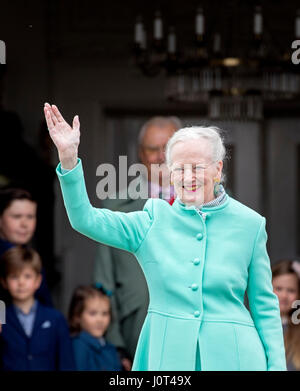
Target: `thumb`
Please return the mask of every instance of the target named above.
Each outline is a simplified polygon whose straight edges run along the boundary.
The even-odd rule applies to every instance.
[[[74,130],[78,130],[79,131],[80,126],[79,117],[80,116],[76,115],[73,120],[73,126],[72,126]]]

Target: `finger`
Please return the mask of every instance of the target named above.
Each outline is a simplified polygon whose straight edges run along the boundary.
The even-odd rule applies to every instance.
[[[52,110],[58,121],[59,122],[63,122],[65,121],[63,117],[58,109],[56,105],[52,105]]]
[[[52,130],[54,128],[54,124],[51,117],[50,111],[46,106],[44,109],[46,122],[47,124],[48,130]]]
[[[49,105],[49,107],[47,107],[48,111],[50,114],[52,121],[54,125],[55,126],[58,122],[58,121],[55,115],[54,115],[52,107]]]
[[[52,119],[50,110],[47,108],[45,108],[45,116],[47,124],[48,130],[52,130],[54,128],[55,124],[54,124]]]
[[[44,106],[50,108],[51,107],[49,103],[45,102]]]
[[[73,129],[79,131],[80,125],[79,119],[78,115],[76,115],[73,120],[73,124],[72,125]]]

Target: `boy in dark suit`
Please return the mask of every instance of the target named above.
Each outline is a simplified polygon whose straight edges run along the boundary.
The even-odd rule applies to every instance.
[[[1,283],[10,294],[12,304],[6,308],[6,323],[2,327],[2,331],[0,335],[0,368],[4,370],[13,371],[17,370],[32,371],[75,370],[75,366],[72,348],[67,323],[63,316],[59,311],[41,304],[34,296],[42,281],[41,270],[41,261],[37,252],[33,249],[16,246],[4,252],[1,259],[0,268]]]

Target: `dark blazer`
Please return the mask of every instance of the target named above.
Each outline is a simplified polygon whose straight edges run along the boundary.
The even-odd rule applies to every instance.
[[[60,312],[54,309],[38,303],[36,315],[31,337],[27,337],[18,319],[13,305],[6,307],[6,324],[2,325],[2,332],[0,335],[0,369],[7,371],[44,371],[67,370],[75,370],[75,365],[69,332],[66,320]]]
[[[78,371],[120,371],[122,368],[120,360],[115,346],[106,341],[104,346],[101,345],[98,339],[94,337],[87,332],[83,330],[80,334],[72,339],[74,353],[76,365]]]

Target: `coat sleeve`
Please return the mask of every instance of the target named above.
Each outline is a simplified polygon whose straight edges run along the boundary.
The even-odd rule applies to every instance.
[[[78,159],[77,165],[71,170],[64,174],[61,171],[61,164],[59,163],[56,170],[59,179],[65,206],[71,226],[77,231],[94,240],[102,243],[134,253],[139,248],[152,224],[153,219],[152,206],[152,200],[150,199],[146,202],[143,211],[130,212],[128,213],[112,211],[104,208],[96,208],[91,205],[86,190],[81,159]]]
[[[267,360],[267,367],[268,371],[286,371],[286,362],[283,335],[283,331],[280,316],[279,302],[276,295],[273,291],[272,280],[272,275],[269,258],[266,250],[267,235],[265,227],[266,223],[265,217],[263,218],[256,237],[251,261],[249,269],[247,293],[249,301],[249,306],[255,325],[265,349]]]

